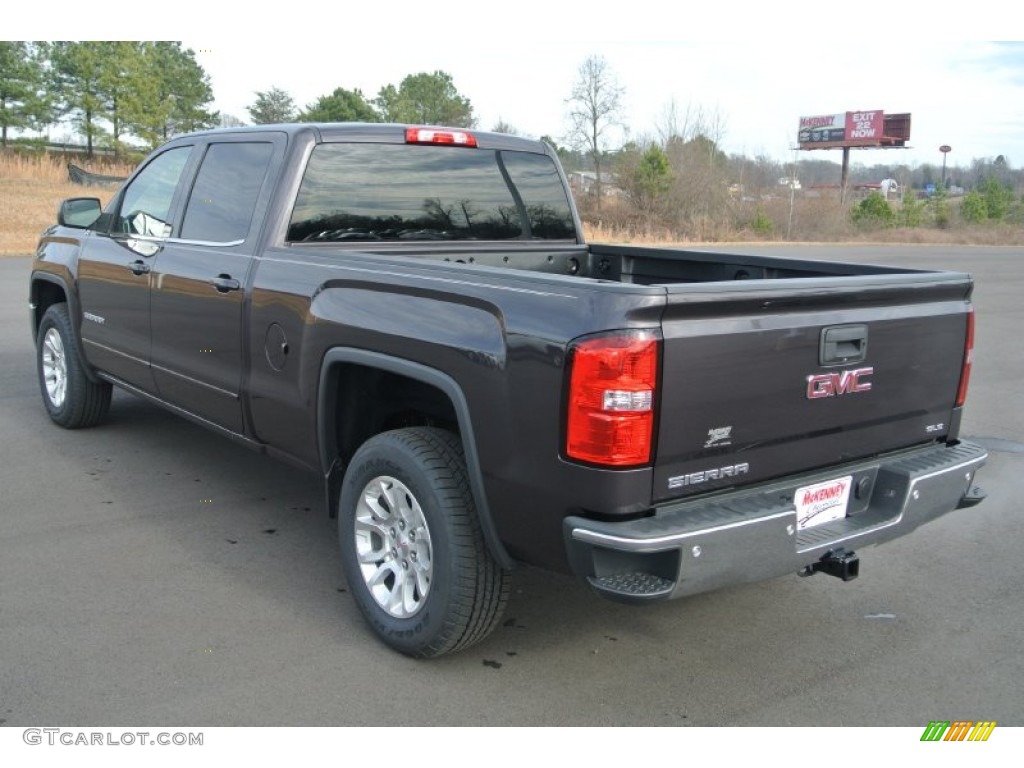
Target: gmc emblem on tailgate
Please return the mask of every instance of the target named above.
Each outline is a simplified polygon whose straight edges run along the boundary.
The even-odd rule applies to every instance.
[[[858,392],[871,391],[872,383],[863,379],[873,374],[873,367],[867,367],[858,369],[844,371],[840,373],[831,373],[806,376],[807,386],[806,395],[808,399],[818,399]]]

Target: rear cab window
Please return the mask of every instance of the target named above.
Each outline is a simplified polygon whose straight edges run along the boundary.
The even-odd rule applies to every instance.
[[[435,241],[481,240],[486,241],[576,240],[577,235],[569,199],[554,161],[544,154],[496,149],[368,143],[328,143],[315,146],[299,190],[287,232],[289,243]]]

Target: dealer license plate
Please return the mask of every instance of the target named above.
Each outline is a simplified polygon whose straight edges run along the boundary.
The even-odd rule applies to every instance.
[[[795,492],[794,501],[797,513],[797,530],[803,530],[841,519],[846,516],[853,476],[844,477],[800,488]]]

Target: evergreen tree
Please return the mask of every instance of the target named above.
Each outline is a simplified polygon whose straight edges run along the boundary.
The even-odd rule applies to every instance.
[[[75,127],[85,138],[88,156],[92,156],[97,141],[107,134],[101,123],[108,117],[107,104],[100,78],[104,77],[104,43],[93,41],[78,42],[63,41],[54,43],[51,50],[51,62],[60,105],[59,109],[62,114],[69,114]]]
[[[207,108],[213,98],[209,77],[196,61],[193,50],[182,48],[180,42],[170,41],[142,42],[134,99],[126,118],[132,132],[153,148],[175,134],[215,127],[219,121],[219,114]]]
[[[1001,220],[1007,215],[1014,200],[1013,190],[993,176],[988,178],[981,187],[979,191],[983,198],[988,218],[995,220]]]
[[[256,91],[256,100],[246,108],[253,123],[258,125],[267,124],[286,123],[294,120],[296,109],[293,99],[285,90],[273,86],[270,90],[262,92]]]
[[[52,118],[52,101],[47,97],[44,85],[44,63],[46,47],[22,41],[0,41],[0,145],[7,147],[9,129],[32,128],[48,123]]]
[[[985,198],[976,190],[972,190],[965,195],[961,203],[960,212],[964,220],[970,223],[980,223],[984,221],[988,218],[988,213]]]
[[[673,172],[667,155],[658,144],[652,143],[645,150],[631,143],[625,146],[619,155],[617,166],[619,182],[634,205],[647,215],[653,214],[661,200],[671,187],[673,179]]]
[[[118,153],[123,149],[122,135],[129,129],[130,120],[143,106],[142,101],[147,88],[144,44],[136,41],[110,41],[97,43],[100,56],[100,68],[98,82],[98,93],[103,102],[104,110],[111,125],[111,137],[114,150]]]
[[[471,128],[477,125],[470,100],[459,93],[449,73],[438,70],[432,73],[420,73],[406,76],[397,88],[393,85],[388,85],[380,89],[375,104],[384,122],[411,123]]]
[[[852,208],[851,215],[853,222],[864,227],[887,227],[895,223],[896,216],[889,204],[879,192],[874,191]]]
[[[206,129],[216,126],[219,120],[219,113],[211,111],[207,108],[214,98],[208,74],[203,69],[196,60],[194,52],[190,49],[182,49],[180,43],[172,43],[173,47],[168,50],[167,61],[162,73],[168,88],[173,95],[173,107],[171,111],[169,128],[174,134]]]
[[[319,97],[316,102],[307,106],[305,110],[298,115],[297,120],[301,122],[380,122],[380,117],[367,100],[359,89],[349,90],[338,87],[330,94]]]

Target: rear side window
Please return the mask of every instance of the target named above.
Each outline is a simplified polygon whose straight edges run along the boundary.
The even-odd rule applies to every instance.
[[[520,193],[529,216],[532,237],[552,239],[575,237],[574,227],[563,184],[554,164],[547,156],[506,152],[501,155],[511,181]]]
[[[298,194],[288,232],[289,242],[346,242],[462,240],[576,239],[576,234],[570,206],[554,162],[544,155],[491,150],[411,145],[369,144],[325,144],[315,147]]]
[[[208,148],[188,201],[181,234],[182,239],[221,243],[234,242],[246,239],[258,197],[272,157],[273,144],[265,142],[232,142],[212,144]]]

